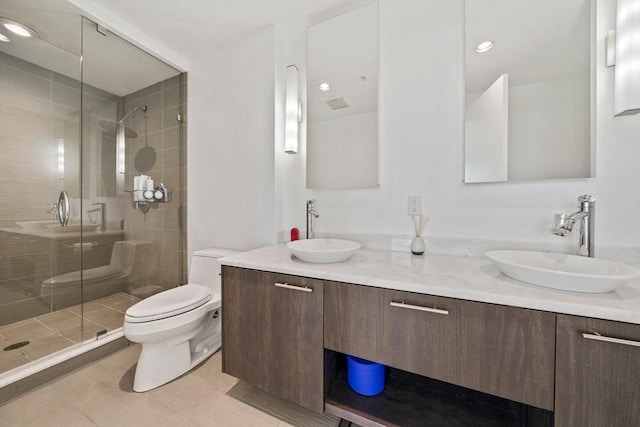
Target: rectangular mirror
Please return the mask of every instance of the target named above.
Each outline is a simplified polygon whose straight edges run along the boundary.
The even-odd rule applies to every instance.
[[[592,0],[466,0],[465,5],[465,150],[464,183],[524,180],[583,178],[593,177],[592,149],[594,136],[592,129],[594,106],[594,80],[592,74],[592,57],[594,25]],[[487,47],[480,46],[482,42],[493,43]]]
[[[347,13],[309,27],[307,33],[307,188],[336,189],[378,187],[378,8],[376,2]]]

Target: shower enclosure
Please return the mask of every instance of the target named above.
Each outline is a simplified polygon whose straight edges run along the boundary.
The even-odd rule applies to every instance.
[[[185,251],[186,216],[184,209],[186,75],[82,16],[70,5],[55,2],[45,10],[17,0],[0,2],[0,80],[0,386],[19,374],[22,369],[96,341],[120,336],[124,312],[132,303],[183,282],[186,276]],[[141,177],[156,197],[135,198],[134,185]],[[33,32],[29,38],[9,31],[6,22],[29,26]]]

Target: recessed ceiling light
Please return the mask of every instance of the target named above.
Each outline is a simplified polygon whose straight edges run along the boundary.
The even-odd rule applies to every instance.
[[[0,23],[2,23],[5,28],[17,35],[24,37],[31,37],[38,38],[38,33],[34,30],[25,25],[10,19],[2,17],[0,19]]]
[[[0,42],[8,42],[11,40],[8,37],[1,33],[0,34]]]
[[[321,91],[327,91],[331,89],[330,83],[324,82],[318,86]]]
[[[494,46],[494,43],[491,41],[484,41],[480,43],[475,49],[476,52],[481,53],[487,52],[489,50]]]

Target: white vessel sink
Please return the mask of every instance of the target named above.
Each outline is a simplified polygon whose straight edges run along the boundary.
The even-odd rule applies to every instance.
[[[344,261],[350,258],[361,246],[361,244],[353,241],[336,239],[308,239],[304,240],[299,240],[290,242],[286,245],[296,257],[303,261],[314,263],[332,263]]]
[[[502,273],[517,280],[545,287],[569,291],[592,293],[605,293],[613,290],[640,276],[640,269],[625,264],[593,258],[572,255],[531,251],[501,250],[487,252],[486,256],[492,260]]]

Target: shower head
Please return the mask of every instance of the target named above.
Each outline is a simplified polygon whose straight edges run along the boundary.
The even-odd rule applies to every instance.
[[[125,120],[135,112],[141,110],[145,112],[147,111],[147,106],[145,105],[141,106],[139,106],[135,108],[132,110],[116,123],[121,124],[125,121]]]
[[[99,123],[100,127],[110,135],[115,136],[117,133],[118,126],[122,125],[124,121],[128,118],[135,112],[140,110],[147,111],[147,105],[137,107],[132,110],[121,119],[118,122],[101,120]],[[124,125],[125,137],[128,138],[135,138],[139,135],[132,129]]]

